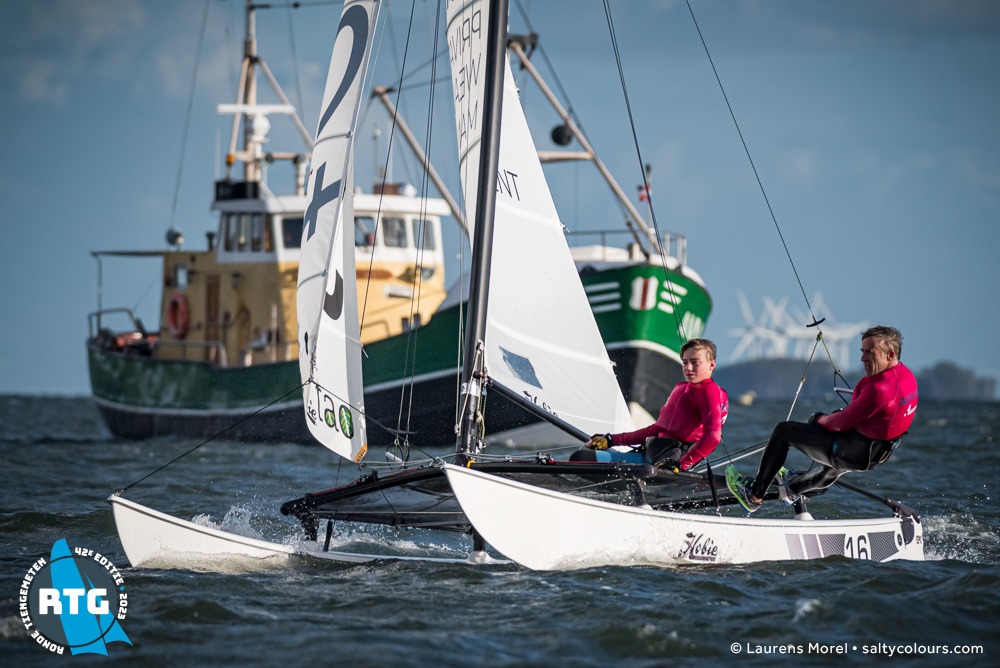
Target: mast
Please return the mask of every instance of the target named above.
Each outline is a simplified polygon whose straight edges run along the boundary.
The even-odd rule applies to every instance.
[[[477,429],[479,403],[484,385],[484,344],[486,326],[493,231],[496,201],[496,184],[498,167],[507,33],[508,0],[492,0],[489,9],[484,99],[482,147],[480,158],[471,272],[470,305],[464,349],[462,376],[460,430],[456,451],[467,455],[480,450]]]
[[[296,172],[296,195],[303,195],[305,190],[305,169],[310,156],[308,149],[304,153],[270,152],[265,153],[263,149],[271,126],[267,117],[271,114],[281,114],[290,116],[306,147],[311,147],[313,139],[262,57],[258,54],[255,13],[259,9],[271,8],[270,4],[256,4],[251,0],[247,0],[244,48],[236,104],[221,104],[217,106],[218,113],[234,115],[229,148],[226,158],[226,181],[232,180],[232,168],[238,160],[244,163],[244,182],[262,182],[262,165],[265,161],[288,160],[294,165]],[[282,104],[258,104],[257,68],[265,75]],[[241,121],[243,121],[243,150],[237,149]]]

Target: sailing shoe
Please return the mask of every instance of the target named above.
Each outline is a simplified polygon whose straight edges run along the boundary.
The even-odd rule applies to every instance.
[[[794,505],[800,497],[790,492],[788,485],[788,481],[797,475],[795,471],[791,471],[786,467],[782,466],[775,478],[777,485],[779,497],[786,505]]]
[[[741,476],[735,466],[731,464],[726,468],[726,478],[727,486],[733,495],[748,513],[753,513],[760,507],[761,503],[752,501],[750,489],[753,483],[753,479]]]

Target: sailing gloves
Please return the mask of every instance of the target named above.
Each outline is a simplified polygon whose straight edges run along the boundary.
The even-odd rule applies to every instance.
[[[592,435],[590,439],[586,444],[587,448],[595,450],[607,450],[612,444],[612,439],[610,433],[598,434]]]
[[[807,423],[811,425],[817,425],[817,420],[825,414],[821,412],[815,412],[808,418]]]

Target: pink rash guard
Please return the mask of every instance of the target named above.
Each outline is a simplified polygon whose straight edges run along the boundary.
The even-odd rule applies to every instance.
[[[865,437],[880,440],[896,440],[911,427],[918,404],[917,382],[911,371],[900,362],[887,369],[874,375],[862,378],[854,389],[850,404],[839,412],[822,417],[818,423],[822,427],[835,432],[840,432],[854,429]]]
[[[694,443],[680,459],[680,468],[685,471],[709,455],[722,440],[722,427],[728,415],[728,394],[710,378],[698,384],[682,382],[675,386],[654,423],[640,430],[611,435],[612,445],[631,445],[644,443],[648,437],[660,437],[673,438],[685,443]]]

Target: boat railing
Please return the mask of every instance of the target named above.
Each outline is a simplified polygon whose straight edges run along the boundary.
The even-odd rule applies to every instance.
[[[141,321],[129,307],[117,307],[116,308],[104,309],[93,312],[88,315],[88,326],[89,338],[94,338],[103,329],[102,325],[103,319],[107,316],[117,314],[125,314],[131,322],[132,326],[132,330],[145,334],[146,332]]]
[[[189,361],[189,352],[194,351],[198,353],[196,361],[210,361],[223,368],[229,366],[225,344],[219,341],[199,341],[167,340],[159,339],[155,345],[155,349],[172,348],[179,348],[181,357],[175,358],[184,361]]]
[[[157,350],[165,348],[178,348],[181,352],[177,359],[184,360],[189,360],[189,350],[199,351],[199,361],[204,360],[211,361],[221,367],[228,367],[228,361],[225,345],[219,341],[207,341],[165,340],[156,336],[158,332],[150,332],[145,329],[141,321],[129,307],[117,307],[108,309],[103,309],[88,314],[88,322],[89,338],[93,339],[103,332],[116,339],[127,333],[136,333],[141,335],[146,347],[147,354],[151,353],[155,356]],[[105,328],[104,321],[108,316],[125,315],[132,325],[130,330],[115,332]],[[207,350],[211,352],[207,355],[203,352]]]
[[[251,366],[256,363],[265,362],[275,363],[281,361],[290,361],[297,358],[297,351],[293,355],[293,346],[297,346],[297,342],[282,342],[274,343],[268,342],[266,343],[253,343],[240,351],[240,356],[243,366]]]
[[[596,231],[575,231],[568,238],[571,248],[592,244],[596,238],[599,249],[599,253],[603,253],[604,257],[594,258],[600,260],[611,261],[620,257],[621,244],[613,245],[613,237],[632,236],[628,230],[598,230]],[[687,243],[685,235],[669,232],[665,232],[660,239],[660,246],[666,256],[675,258],[680,266],[686,266]],[[625,245],[631,257],[640,257],[643,253],[643,249],[633,242]]]

